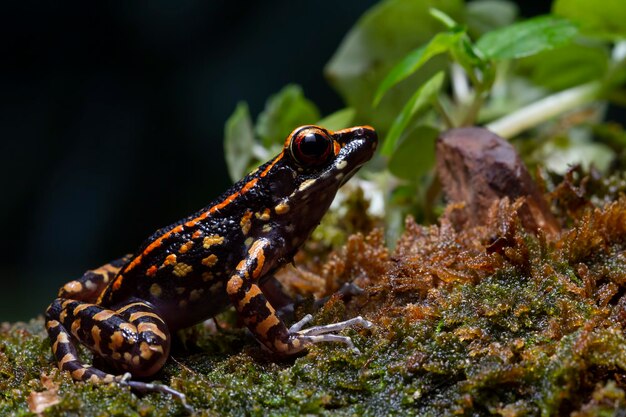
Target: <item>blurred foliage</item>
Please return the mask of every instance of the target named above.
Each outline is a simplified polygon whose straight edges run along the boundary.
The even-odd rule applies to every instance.
[[[227,123],[225,131],[226,156],[233,181],[241,179],[247,170],[264,162],[281,149],[285,138],[292,129],[302,124],[320,124],[332,130],[356,124],[374,125],[383,141],[379,157],[359,173],[378,186],[385,199],[388,236],[393,240],[401,229],[403,213],[411,213],[421,220],[428,220],[437,203],[433,144],[438,132],[454,127],[482,124],[515,140],[529,164],[545,161],[548,169],[563,174],[571,164],[592,165],[606,172],[623,151],[599,142],[594,132],[599,132],[608,99],[618,106],[625,105],[626,55],[624,48],[626,33],[626,8],[617,0],[598,5],[578,0],[559,0],[554,3],[552,14],[518,21],[517,6],[506,0],[480,0],[464,3],[459,0],[384,0],[366,12],[348,33],[324,70],[329,80],[345,100],[346,107],[321,120],[315,104],[309,101],[297,86],[289,85],[272,97],[254,124],[242,103]],[[538,119],[528,128],[509,116],[525,112]],[[573,89],[589,85],[584,94]]]

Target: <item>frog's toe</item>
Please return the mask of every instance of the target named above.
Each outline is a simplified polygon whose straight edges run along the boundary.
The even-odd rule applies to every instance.
[[[167,385],[161,384],[148,383],[139,381],[134,381],[123,378],[118,382],[122,385],[128,386],[134,390],[143,394],[154,392],[170,395],[175,398],[180,402],[187,414],[191,415],[194,413],[194,409],[187,402],[186,395],[172,388]]]
[[[303,326],[312,320],[312,316],[307,314],[303,319],[291,326],[290,330],[303,346],[323,342],[336,342],[345,344],[356,353],[361,353],[354,345],[350,337],[334,334],[340,331],[358,325],[368,329],[373,327],[373,323],[359,316],[342,322],[334,323],[328,325],[314,326],[306,329],[302,329]]]

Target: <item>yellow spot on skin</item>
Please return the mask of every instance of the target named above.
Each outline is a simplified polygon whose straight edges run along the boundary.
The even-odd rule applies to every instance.
[[[186,287],[177,287],[175,290],[178,295],[182,295],[186,290]]]
[[[161,296],[162,292],[162,288],[157,283],[153,283],[150,287],[150,289],[149,290],[151,295],[157,298],[158,298]]]
[[[69,343],[69,340],[66,333],[60,333],[57,337],[52,347],[53,352],[56,352],[58,348],[58,344],[62,344]]]
[[[117,360],[121,359],[122,356],[121,353],[117,352],[113,352],[111,355],[111,358],[115,360]]]
[[[85,283],[86,288],[90,290],[95,290],[97,287],[97,285],[93,282],[91,280],[87,280]]]
[[[262,229],[262,232],[267,233],[271,231],[272,230],[272,226],[269,224],[265,224]]]
[[[179,305],[179,308],[183,309],[187,307],[188,303],[187,300],[181,300],[178,305]]]
[[[73,379],[77,380],[81,380],[83,377],[86,371],[86,369],[84,368],[80,368],[71,372],[71,375]]]
[[[244,242],[244,243],[246,247],[250,247],[254,241],[254,238],[252,237],[248,237]]]
[[[240,288],[241,288],[243,284],[243,280],[238,276],[233,276],[228,282],[227,286],[227,290],[228,294],[233,294],[237,293]]]
[[[71,332],[73,335],[77,335],[78,329],[79,331],[81,324],[81,320],[79,319],[75,319],[71,326]]]
[[[120,331],[116,331],[112,334],[111,339],[111,341],[108,346],[112,351],[118,351],[123,345],[125,339],[123,333]]]
[[[134,356],[132,360],[133,364],[136,366],[140,364],[140,360],[141,360],[139,356]]]
[[[125,306],[117,310],[117,314],[120,314],[133,307],[140,306],[144,306],[146,305],[142,302],[135,302],[137,303],[132,303]]]
[[[65,322],[67,316],[67,312],[66,310],[62,310],[59,316],[59,318],[61,322]]]
[[[202,236],[202,232],[201,230],[197,230],[193,233],[192,237],[193,239],[197,239]]]
[[[67,283],[63,286],[63,290],[66,292],[71,293],[77,293],[81,291],[82,291],[82,284],[79,282],[74,280]]]
[[[270,211],[267,207],[262,213],[258,212],[255,215],[256,218],[263,221],[268,221],[270,218]]]
[[[136,334],[138,329],[133,324],[129,323],[121,323],[119,326],[120,330],[122,330],[126,332],[128,335],[128,333],[132,334]]]
[[[242,259],[238,264],[236,268],[237,271],[241,272],[245,271],[246,267],[246,259]]]
[[[59,361],[58,366],[60,370],[63,370],[63,366],[67,363],[73,361],[77,360],[76,359],[72,353],[68,353]]]
[[[274,350],[277,352],[287,352],[289,349],[289,345],[284,343],[277,339],[277,340],[274,341]],[[294,347],[297,340],[297,339],[292,342],[294,345]],[[299,342],[298,340],[298,344],[299,346]]]
[[[137,312],[130,315],[129,320],[131,322],[133,322],[141,318],[146,317],[151,317],[163,322],[163,320],[157,314],[150,312]]]
[[[177,257],[175,254],[171,254],[169,255],[168,255],[162,265],[163,267],[176,264]]]
[[[132,360],[132,356],[130,352],[125,352],[123,355],[124,361],[128,363]]]
[[[175,264],[173,271],[172,270],[173,274],[179,277],[183,277],[187,275],[194,270],[192,266],[182,262]]]
[[[208,249],[212,246],[214,245],[218,245],[223,243],[224,239],[222,236],[216,235],[210,235],[212,236],[208,236],[203,239],[203,247],[204,249]]]
[[[269,330],[274,326],[280,323],[278,319],[275,315],[271,315],[256,325],[256,333],[264,336],[267,335]]]
[[[286,203],[278,203],[280,204],[276,205],[274,209],[277,214],[281,215],[286,213],[289,212],[290,208],[288,204]]]
[[[193,247],[194,243],[193,241],[188,241],[181,246],[179,250],[179,253],[183,254],[187,252]]]
[[[104,321],[113,316],[114,314],[114,312],[110,310],[104,310],[98,313],[93,316],[93,319],[97,321]]]
[[[302,191],[308,188],[313,184],[314,184],[316,180],[314,179],[310,179],[303,181],[301,185],[299,186],[298,190],[301,191]]]
[[[203,289],[196,289],[192,290],[189,296],[190,301],[196,301],[200,299],[204,291]]]
[[[251,257],[257,259],[257,265],[252,273],[253,278],[258,278],[261,272],[264,265],[265,259],[264,248],[266,245],[266,241],[261,239],[254,242],[254,243],[248,252]]]
[[[48,329],[51,329],[56,327],[59,326],[60,323],[56,320],[50,320],[46,325]]]
[[[207,282],[213,279],[214,277],[212,273],[207,271],[202,273],[202,277],[203,281]]]
[[[240,226],[244,235],[247,235],[250,230],[252,224],[251,222],[251,218],[253,214],[252,211],[248,210],[242,217],[240,222]]]
[[[76,316],[83,310],[91,306],[90,304],[80,304],[82,305],[78,305],[73,311],[73,315]]]
[[[101,352],[101,331],[100,327],[96,326],[92,326],[91,330],[91,334],[94,344],[94,348],[95,348],[97,352]]]
[[[147,332],[151,332],[160,338],[166,341],[167,337],[159,328],[158,328],[156,324],[152,323],[140,323],[137,328],[140,333]]]
[[[96,383],[100,382],[100,378],[97,375],[93,374],[93,376],[92,374],[88,380],[88,382],[92,383]]]
[[[260,294],[261,294],[261,292],[258,286],[254,285],[252,285],[245,294],[243,299],[239,301],[239,307],[242,308],[249,303],[251,299]]]
[[[212,254],[206,257],[207,258],[202,259],[201,263],[205,266],[210,267],[214,266],[218,261],[218,257],[214,254]]]
[[[157,266],[153,265],[147,269],[146,274],[147,276],[152,277],[156,274],[158,270]]]
[[[121,275],[119,275],[116,279],[113,284],[113,288],[114,290],[118,290],[121,285],[123,281],[123,276]]]
[[[140,355],[142,359],[149,360],[152,355],[152,351],[149,344],[143,341],[140,345]]]

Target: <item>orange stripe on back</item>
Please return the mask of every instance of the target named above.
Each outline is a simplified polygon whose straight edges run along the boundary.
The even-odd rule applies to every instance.
[[[244,185],[240,191],[235,192],[227,197],[221,202],[213,206],[195,218],[185,223],[184,226],[189,228],[193,227],[199,222],[205,219],[211,214],[227,206],[234,201],[240,196],[244,194],[254,187],[258,181],[258,178],[253,178]],[[183,225],[179,225],[174,228],[166,232],[155,240],[143,250],[142,254],[135,257],[132,262],[127,265],[124,269],[123,273],[127,273],[139,265],[144,257],[158,247],[161,246],[164,240],[174,233],[178,233],[184,230]],[[260,175],[261,177],[265,177],[274,165],[284,156],[284,150],[268,165]]]

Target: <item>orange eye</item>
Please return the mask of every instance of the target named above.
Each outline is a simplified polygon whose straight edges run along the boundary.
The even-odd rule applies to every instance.
[[[323,130],[311,130],[307,129],[295,135],[290,145],[290,151],[295,160],[302,165],[307,166],[320,166],[327,162],[331,154],[332,144],[332,140]]]

